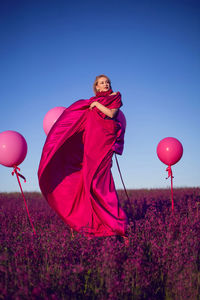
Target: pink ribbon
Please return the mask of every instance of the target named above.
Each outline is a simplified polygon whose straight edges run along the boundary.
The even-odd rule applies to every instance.
[[[22,188],[21,183],[19,177],[20,177],[25,180],[23,181],[26,182],[26,179],[22,174],[18,173],[18,169],[20,172],[20,168],[16,166],[12,167],[14,168],[12,172],[12,175],[16,174],[16,175],[18,182],[19,185],[21,190],[22,195],[25,205],[26,209],[28,214],[29,220],[32,226],[34,234],[36,235],[36,232],[32,222],[30,216],[27,205],[26,201]]]
[[[171,167],[172,166],[168,166],[166,169],[166,170],[168,173],[168,177],[165,179],[169,179],[167,178],[171,177],[171,195],[172,209],[172,213],[174,211],[174,207],[173,194],[173,178],[174,178]]]
[[[19,173],[18,173],[18,169],[20,172],[20,168],[16,166],[14,166],[14,170],[12,171],[12,175],[17,174],[15,175],[19,174],[17,175],[19,176],[23,179],[24,179],[25,184],[26,182],[26,178],[22,175]]]

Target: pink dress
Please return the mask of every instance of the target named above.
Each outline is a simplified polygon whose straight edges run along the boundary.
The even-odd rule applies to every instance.
[[[64,221],[67,224],[76,231],[82,232],[88,236],[98,236],[125,235],[127,223],[127,218],[125,213],[120,206],[111,171],[113,153],[123,154],[124,129],[119,120],[109,119],[101,112],[96,107],[91,110],[89,109],[90,105],[93,101],[97,101],[110,108],[118,108],[122,105],[120,92],[115,95],[100,97],[93,97],[88,100],[79,100],[65,110],[54,125],[47,137],[43,150],[38,172],[39,182],[42,193],[50,205]]]

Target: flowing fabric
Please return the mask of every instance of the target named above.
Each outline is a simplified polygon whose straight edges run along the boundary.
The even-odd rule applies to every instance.
[[[48,134],[43,150],[38,172],[39,182],[42,193],[47,200],[49,204],[58,214],[63,220],[67,224],[76,231],[80,231],[89,236],[95,236],[124,235],[126,230],[127,220],[126,215],[120,206],[111,171],[112,161],[112,156],[114,151],[121,155],[123,150],[124,132],[124,128],[118,119],[109,119],[95,107],[91,110],[89,109],[90,105],[93,101],[97,101],[109,108],[118,108],[122,105],[120,92],[116,94],[102,97],[93,97],[88,100],[80,100],[74,103],[63,112]]]

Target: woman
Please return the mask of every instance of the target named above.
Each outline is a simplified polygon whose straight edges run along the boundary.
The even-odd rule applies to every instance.
[[[79,100],[66,109],[54,125],[49,133],[44,146],[39,168],[38,172],[40,188],[48,203],[71,228],[88,236],[105,236],[120,235],[125,238],[127,219],[125,213],[120,207],[111,172],[112,158],[114,152],[122,155],[123,145],[123,131],[122,124],[116,118],[119,109],[122,105],[120,92],[113,93],[110,80],[107,76],[101,75],[96,77],[93,88],[96,95],[88,100]]]

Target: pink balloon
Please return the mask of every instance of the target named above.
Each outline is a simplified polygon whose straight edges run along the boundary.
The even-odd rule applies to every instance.
[[[175,164],[181,159],[183,152],[183,147],[179,140],[178,140],[175,138],[171,137],[167,137],[167,138],[162,139],[159,143],[157,147],[157,154],[159,159],[165,164],[169,166],[171,166]]]
[[[122,125],[122,130],[124,130],[125,132],[126,126],[126,119],[124,113],[120,110],[119,109],[117,116],[117,118],[116,118]]]
[[[27,152],[27,144],[25,138],[19,133],[15,131],[11,131],[9,130],[0,133],[0,164],[5,165],[3,166],[12,167],[17,166],[22,163],[26,156]]]
[[[43,121],[43,128],[45,132],[45,133],[47,136],[49,132],[52,127],[57,120],[66,108],[64,107],[55,107],[51,109],[46,113],[46,114]]]

